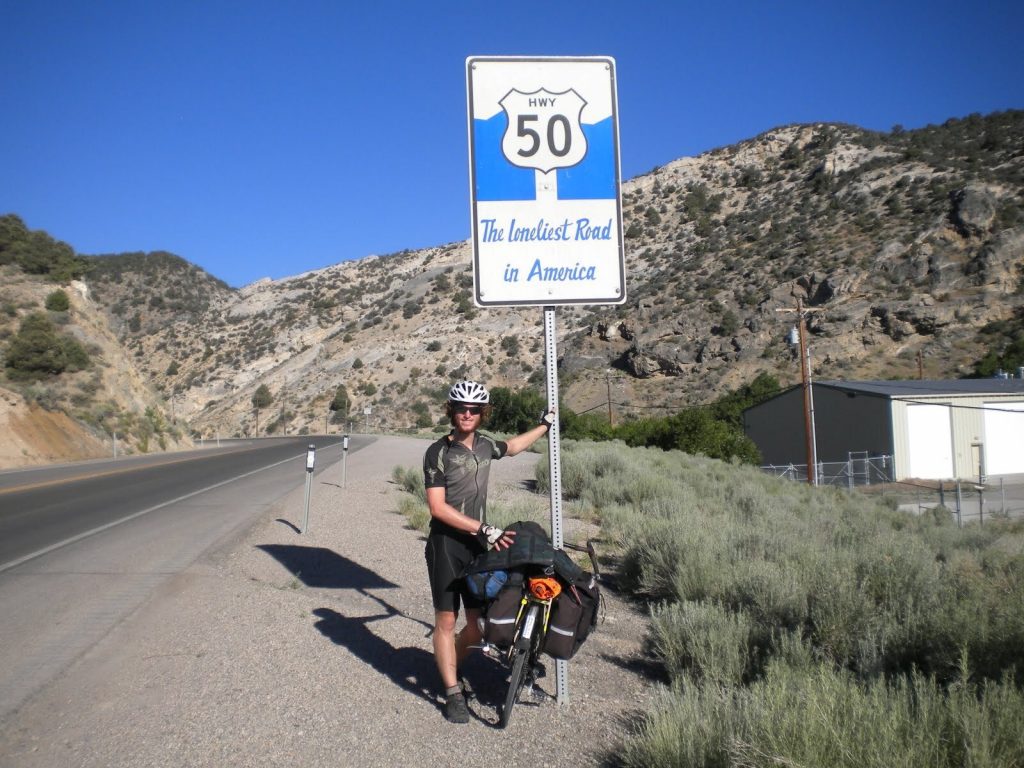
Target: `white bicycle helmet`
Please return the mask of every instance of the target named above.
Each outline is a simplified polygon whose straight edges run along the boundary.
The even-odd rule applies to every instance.
[[[484,386],[477,382],[469,380],[456,382],[451,388],[448,397],[449,402],[453,402],[479,404],[489,404],[489,394],[487,390]]]

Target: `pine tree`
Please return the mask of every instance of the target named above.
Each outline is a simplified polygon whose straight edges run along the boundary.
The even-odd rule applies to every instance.
[[[269,389],[265,384],[261,384],[252,397],[252,403],[256,412],[256,420],[255,435],[259,436],[259,411],[270,406],[273,401],[273,396]]]

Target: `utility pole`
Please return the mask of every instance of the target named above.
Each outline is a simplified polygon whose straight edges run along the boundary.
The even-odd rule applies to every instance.
[[[608,418],[610,427],[614,427],[611,396],[610,377],[610,370],[606,370],[607,398],[607,402]]]
[[[809,484],[817,486],[817,469],[816,438],[814,426],[813,399],[809,355],[806,338],[806,314],[813,311],[822,311],[818,309],[808,309],[803,306],[802,299],[798,298],[795,311],[797,315],[797,337],[796,341],[801,363],[801,375],[803,394],[803,402],[805,429],[805,443],[807,467],[807,479]],[[779,312],[794,312],[787,308],[775,310]],[[794,341],[791,335],[790,344]]]
[[[809,372],[809,367],[806,352],[806,325],[802,307],[802,301],[798,299],[797,306],[799,351],[801,362],[801,371],[805,428],[805,439],[807,462],[807,474],[808,484],[817,485],[816,458],[812,438],[810,395],[811,395]]]

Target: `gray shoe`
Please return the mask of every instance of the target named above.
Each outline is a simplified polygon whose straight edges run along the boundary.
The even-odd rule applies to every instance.
[[[460,692],[447,697],[445,707],[445,717],[449,722],[458,723],[468,723],[470,719],[465,697]]]

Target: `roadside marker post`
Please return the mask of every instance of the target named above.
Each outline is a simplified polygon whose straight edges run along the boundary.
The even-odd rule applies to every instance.
[[[310,502],[311,482],[315,464],[315,445],[309,444],[307,451],[306,462],[305,466],[306,474],[304,496],[304,510],[303,523],[301,531],[303,535],[307,532],[309,523],[309,510]]]
[[[557,409],[559,401],[556,338],[556,309],[557,305],[622,304],[626,298],[615,62],[611,57],[482,57],[469,57],[466,62],[474,288],[474,300],[478,306],[540,306],[544,314],[546,382],[548,406]],[[551,534],[554,547],[563,546],[559,424],[557,418],[548,434],[551,495]],[[567,661],[556,661],[557,701],[568,703]]]
[[[343,446],[342,469],[342,489],[346,488],[347,484],[347,455],[349,448],[349,435],[345,434],[343,437],[342,448]]]

